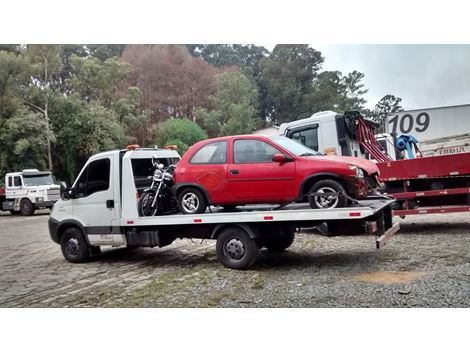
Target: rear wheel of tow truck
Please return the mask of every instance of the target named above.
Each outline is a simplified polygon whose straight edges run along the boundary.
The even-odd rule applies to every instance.
[[[284,228],[279,229],[277,234],[274,236],[267,237],[264,242],[264,246],[271,252],[282,252],[291,246],[294,241],[295,237],[295,229],[287,227],[282,227]]]
[[[237,227],[229,227],[222,231],[217,240],[216,249],[218,260],[225,266],[232,269],[242,269],[242,270],[250,268],[256,261],[258,254],[258,246],[254,240],[250,238],[247,232],[241,228]]]
[[[309,192],[308,198],[311,208],[316,209],[329,209],[345,207],[347,204],[347,198],[345,197],[346,191],[340,183],[336,181],[326,179],[328,180],[321,180],[313,184]],[[311,192],[318,195],[310,196]]]
[[[22,215],[26,216],[30,216],[34,214],[35,210],[34,206],[30,200],[28,199],[22,199],[20,203],[20,211]]]
[[[77,228],[73,227],[65,230],[61,237],[60,243],[62,252],[66,260],[72,263],[79,263],[87,261],[89,258],[89,248],[85,240],[81,231]]]

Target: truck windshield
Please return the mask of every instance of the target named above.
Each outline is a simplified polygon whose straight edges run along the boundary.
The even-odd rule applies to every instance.
[[[40,175],[23,175],[23,178],[24,186],[28,187],[33,186],[49,185],[53,185],[54,184],[54,180],[52,175],[50,174],[44,174]]]
[[[269,136],[269,138],[290,152],[298,156],[317,156],[324,155],[321,153],[313,150],[293,140],[283,136]]]

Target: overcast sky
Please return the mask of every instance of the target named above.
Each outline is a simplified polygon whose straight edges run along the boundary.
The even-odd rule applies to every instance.
[[[369,91],[366,96],[367,106],[371,108],[386,94],[393,94],[402,98],[402,106],[406,109],[422,108],[464,104],[470,104],[470,45],[341,45],[309,44],[315,49],[321,51],[325,59],[323,70],[338,70],[345,73],[357,70],[365,74],[364,82]]]

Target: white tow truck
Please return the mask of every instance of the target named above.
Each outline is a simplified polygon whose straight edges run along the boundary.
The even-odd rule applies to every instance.
[[[26,169],[20,172],[7,173],[5,177],[5,188],[0,189],[0,210],[9,211],[13,214],[33,215],[36,209],[40,209],[47,208],[51,209],[56,201],[60,199],[60,186],[55,184],[54,177],[50,171],[40,171],[36,169]]]
[[[219,261],[229,268],[246,269],[253,265],[262,246],[272,251],[283,251],[293,243],[296,229],[322,226],[324,234],[335,235],[367,232],[374,236],[377,248],[381,247],[398,231],[398,224],[393,225],[391,205],[394,199],[374,198],[359,202],[349,208],[314,210],[306,204],[243,206],[227,212],[211,206],[205,214],[185,215],[176,212],[171,214],[146,217],[139,216],[137,204],[140,191],[148,186],[148,178],[152,173],[152,156],[166,166],[179,162],[179,155],[173,150],[134,148],[104,152],[90,157],[71,188],[63,188],[62,199],[55,204],[49,219],[49,229],[52,240],[60,245],[65,259],[71,262],[83,262],[100,253],[100,246],[161,247],[171,244],[176,238],[216,239],[216,251]]]

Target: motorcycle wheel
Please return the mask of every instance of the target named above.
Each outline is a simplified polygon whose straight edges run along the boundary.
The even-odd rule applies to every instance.
[[[153,209],[151,205],[154,199],[155,195],[153,192],[146,192],[148,193],[143,193],[139,199],[138,204],[138,208],[139,216],[153,216],[157,213],[158,209],[158,203]]]

